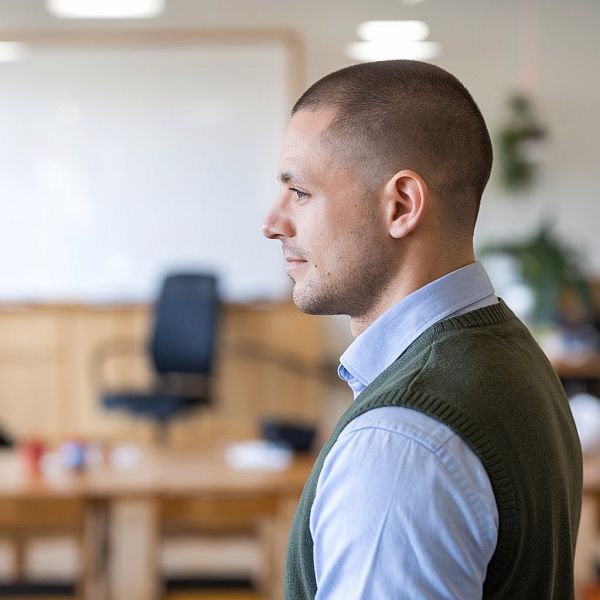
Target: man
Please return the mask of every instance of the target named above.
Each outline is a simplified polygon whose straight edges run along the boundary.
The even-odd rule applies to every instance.
[[[565,395],[549,363],[522,323],[498,300],[483,267],[474,260],[472,238],[481,196],[490,174],[493,153],[485,123],[473,99],[458,80],[437,66],[411,61],[386,61],[353,66],[330,74],[312,86],[296,103],[284,142],[280,168],[281,192],[264,223],[265,236],[281,241],[297,307],[310,314],[349,314],[355,340],[340,359],[339,375],[352,387],[355,399],[320,454],[303,493],[291,532],[286,569],[286,599],[310,599],[487,599],[560,600],[573,598],[573,556],[581,502],[582,468],[579,443]]]

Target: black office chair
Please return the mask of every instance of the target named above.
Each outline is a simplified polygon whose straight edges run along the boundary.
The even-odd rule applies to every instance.
[[[141,392],[123,391],[102,393],[102,403],[105,408],[124,410],[136,415],[154,420],[158,426],[161,439],[165,440],[167,425],[172,419],[199,405],[209,404],[211,400],[210,392],[218,313],[217,281],[215,276],[208,274],[190,274],[173,274],[165,279],[156,307],[153,331],[149,344],[149,354],[156,373],[156,380],[152,390]],[[95,360],[96,374],[107,356],[126,347],[118,342],[99,350]]]

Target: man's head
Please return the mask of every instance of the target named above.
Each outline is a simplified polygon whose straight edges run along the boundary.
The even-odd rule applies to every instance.
[[[482,192],[488,180],[492,161],[491,141],[480,111],[463,85],[446,71],[425,63],[398,60],[361,64],[333,72],[310,87],[295,104],[285,139],[280,166],[281,194],[265,221],[265,235],[282,241],[290,275],[294,281],[294,300],[301,309],[314,314],[349,314],[355,318],[369,313],[410,269],[436,270],[430,262],[435,254],[472,248],[472,235]],[[306,261],[293,263],[293,257]]]

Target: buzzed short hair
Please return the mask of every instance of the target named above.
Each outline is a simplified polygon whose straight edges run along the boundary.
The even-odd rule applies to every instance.
[[[481,112],[470,94],[460,81],[442,68],[423,62],[404,60],[391,60],[354,65],[329,74],[312,85],[297,101],[292,112],[333,107],[335,115],[327,133],[340,157],[349,159],[364,177],[365,184],[375,189],[400,170],[411,169],[421,176],[429,188],[439,196],[444,216],[450,224],[472,234],[479,209],[481,197],[490,175],[493,157],[491,140]]]

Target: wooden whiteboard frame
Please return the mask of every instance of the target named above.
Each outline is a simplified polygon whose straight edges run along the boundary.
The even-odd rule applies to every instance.
[[[184,29],[104,31],[95,30],[38,32],[0,31],[0,36],[3,41],[14,41],[37,47],[52,46],[72,46],[102,48],[113,48],[121,46],[169,46],[188,45],[196,43],[209,44],[252,44],[270,42],[282,43],[287,52],[287,93],[290,106],[304,89],[304,45],[300,37],[291,30],[275,28],[255,29],[223,29]]]

